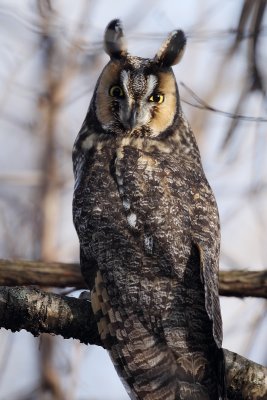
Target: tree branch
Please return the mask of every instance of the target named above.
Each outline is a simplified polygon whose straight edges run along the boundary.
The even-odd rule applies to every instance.
[[[224,353],[226,362],[227,395],[229,400],[262,400],[267,399],[267,368],[251,361],[231,351],[224,349]]]
[[[34,285],[44,287],[65,287],[86,288],[86,284],[83,279],[80,272],[80,265],[75,263],[69,264],[53,262],[54,263],[46,263],[39,261],[28,261],[18,260],[14,261],[6,260],[0,260],[0,286],[30,286]],[[219,287],[220,295],[225,296],[230,296],[243,297],[247,296],[267,298],[267,271],[251,271],[234,270],[230,271],[220,271],[219,278]]]
[[[5,287],[0,287],[0,326],[7,329],[11,329],[13,332],[24,329],[36,336],[42,333],[48,333],[62,336],[65,338],[75,338],[86,344],[90,343],[93,344],[101,345],[93,313],[88,300],[74,298],[46,292],[34,288],[18,287]]]
[[[7,329],[14,331],[25,329],[35,335],[45,332],[57,335],[61,335],[65,338],[74,338],[86,344],[92,344],[101,345],[94,316],[88,300],[78,299],[40,291],[40,290],[21,287],[2,287],[0,290],[0,316],[1,326]],[[255,363],[227,350],[224,350],[226,361],[227,387],[228,400],[260,400],[267,399],[267,368]]]
[[[0,286],[30,286],[34,285],[44,287],[57,287],[59,288],[66,287],[87,288],[86,284],[81,275],[79,264],[70,264],[64,263],[35,261],[17,260],[0,260]]]
[[[231,271],[220,271],[219,276],[219,291],[220,295],[225,296],[230,296],[243,297],[247,296],[267,298],[267,270],[259,271],[251,271],[233,270]]]

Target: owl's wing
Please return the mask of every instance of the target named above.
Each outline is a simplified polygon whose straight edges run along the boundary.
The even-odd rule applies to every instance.
[[[204,285],[205,299],[205,307],[208,315],[213,325],[213,337],[219,349],[222,344],[222,324],[219,298],[218,279],[220,241],[220,231],[218,210],[215,198],[206,178],[200,161],[188,159],[183,160],[179,159],[182,167],[177,179],[182,176],[182,182],[185,182],[184,192],[187,192],[187,201],[189,205],[191,225],[191,238],[193,242],[199,250],[201,279]],[[178,159],[170,157],[169,162],[170,167],[175,171],[175,165],[177,170]]]
[[[181,176],[181,180],[184,184],[184,190],[188,195],[187,200],[190,209],[191,231],[191,238],[193,242],[199,250],[201,278],[204,286],[205,296],[205,307],[208,315],[213,324],[213,334],[216,345],[220,348],[222,344],[222,324],[219,298],[218,279],[220,241],[220,230],[218,210],[215,198],[203,171],[200,158],[192,157],[183,157],[179,154],[179,161],[174,154],[174,157],[169,157],[168,164],[173,171],[177,171],[177,165],[179,162],[181,170],[177,172],[178,181]]]
[[[192,235],[193,241],[199,250],[200,260],[201,277],[204,285],[205,293],[205,307],[209,317],[213,323],[213,335],[218,347],[221,347],[222,343],[222,323],[219,299],[218,280],[219,259],[220,241],[220,232],[218,211],[216,202],[212,191],[206,179],[201,167],[202,178],[194,196],[192,226]]]
[[[217,345],[221,348],[222,336],[222,328],[218,289],[218,266],[220,235],[217,206],[213,195],[200,164],[190,159],[182,160],[180,155],[179,159],[174,155],[155,154],[139,152],[135,149],[125,146],[123,153],[123,158],[117,163],[117,167],[120,171],[120,179],[124,187],[118,190],[123,194],[123,198],[130,199],[132,214],[132,222],[138,230],[138,221],[151,228],[152,234],[159,243],[163,244],[168,257],[174,255],[173,260],[179,261],[179,253],[184,253],[187,246],[195,245],[199,250],[201,266],[201,276],[205,292],[205,306],[207,313],[213,324],[213,335]],[[173,264],[179,275],[180,266]]]
[[[202,278],[204,286],[205,292],[205,307],[208,314],[213,323],[213,334],[216,344],[220,348],[222,344],[222,324],[220,306],[219,300],[218,283],[217,266],[217,262],[211,249],[210,249],[200,240],[196,240],[196,244],[199,250],[200,255],[201,267]]]
[[[85,253],[85,249],[81,244],[80,249],[80,261],[81,271],[84,278],[87,284],[89,289],[92,290],[93,287],[95,282],[95,277],[98,270],[98,266],[96,260],[90,256],[91,255]]]

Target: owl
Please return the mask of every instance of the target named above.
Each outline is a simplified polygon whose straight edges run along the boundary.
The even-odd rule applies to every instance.
[[[108,350],[116,369],[128,392],[131,399],[154,400],[198,399],[207,400],[225,399],[224,366],[222,344],[222,328],[218,289],[218,265],[220,238],[219,218],[215,199],[202,168],[200,154],[193,134],[181,110],[178,90],[172,67],[180,61],[186,44],[185,34],[180,30],[174,31],[167,38],[153,59],[133,56],[128,53],[120,20],[112,20],[107,27],[104,36],[104,48],[110,59],[100,75],[86,117],[73,147],[73,158],[75,181],[73,205],[73,217],[80,243],[80,256],[82,273],[91,291],[91,304],[97,323],[99,334],[104,347]]]

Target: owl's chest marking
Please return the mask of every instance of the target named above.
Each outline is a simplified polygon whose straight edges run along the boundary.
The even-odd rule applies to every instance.
[[[146,253],[151,255],[152,253],[153,255],[153,236],[149,234],[145,234],[144,237],[144,246]]]
[[[122,200],[122,204],[126,215],[126,219],[128,224],[130,228],[135,229],[137,229],[137,214],[132,210],[130,198],[125,194],[125,191],[123,178],[120,171],[119,164],[120,163],[116,162],[115,172],[115,176],[118,188],[118,190]]]
[[[154,242],[152,232],[146,232],[144,225],[147,223],[140,216],[140,208],[142,207],[142,203],[146,201],[145,197],[148,196],[147,192],[153,181],[154,174],[157,167],[157,163],[155,159],[147,154],[144,150],[144,141],[138,138],[124,138],[117,149],[115,163],[115,178],[125,214],[127,224],[130,229],[135,232],[139,232],[143,231],[143,247],[147,255],[153,255]],[[130,171],[127,167],[129,158],[131,159]],[[131,158],[129,152],[129,150],[131,153]],[[131,186],[129,190],[129,185]]]
[[[137,215],[133,210],[130,197],[127,195],[127,191],[125,187],[125,184],[123,174],[124,153],[123,146],[120,146],[117,151],[116,153],[115,166],[115,177],[118,189],[122,202],[123,208],[125,212],[126,216],[126,220],[128,224],[131,229],[136,230],[137,228]]]

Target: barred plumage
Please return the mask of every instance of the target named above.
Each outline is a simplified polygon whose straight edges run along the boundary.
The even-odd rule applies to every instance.
[[[220,236],[219,221],[215,199],[203,172],[198,148],[193,134],[181,110],[178,90],[171,66],[179,61],[185,46],[185,38],[182,31],[175,31],[166,40],[153,60],[130,56],[127,52],[120,21],[114,20],[108,25],[105,35],[105,48],[111,59],[100,76],[85,120],[75,143],[73,153],[74,172],[76,181],[73,204],[73,216],[81,247],[81,265],[84,276],[92,293],[92,307],[98,321],[98,329],[103,344],[109,351],[114,364],[132,399],[152,400],[197,399],[224,399],[224,361],[221,346],[222,332],[217,280]]]

